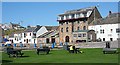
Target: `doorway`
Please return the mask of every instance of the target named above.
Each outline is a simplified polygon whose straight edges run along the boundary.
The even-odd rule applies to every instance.
[[[66,36],[65,38],[65,42],[69,42],[69,36]]]

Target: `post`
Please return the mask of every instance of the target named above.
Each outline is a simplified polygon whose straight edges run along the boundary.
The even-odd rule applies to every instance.
[[[34,42],[34,48],[36,48],[36,44]]]
[[[14,47],[16,47],[16,44],[14,42]]]
[[[21,49],[23,46],[23,44],[21,42],[20,45]]]

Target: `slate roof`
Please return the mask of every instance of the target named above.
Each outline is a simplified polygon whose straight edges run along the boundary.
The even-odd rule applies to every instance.
[[[54,31],[49,31],[39,36],[38,38],[42,38],[47,36],[48,35]]]
[[[113,24],[120,23],[119,18],[120,20],[120,13],[111,13],[113,14],[106,16],[108,17],[98,19],[93,21],[93,22],[89,24],[93,25],[97,25],[108,24]]]
[[[59,26],[45,26],[48,31],[54,30],[58,30]]]
[[[81,13],[87,14],[88,11],[92,11],[97,7],[93,6],[92,7],[88,7],[79,9],[66,11],[64,14],[61,14],[58,16],[70,14]]]
[[[27,28],[24,32],[32,32],[37,28],[35,27],[31,27]]]
[[[42,26],[37,25],[37,26],[33,32],[37,32]]]
[[[14,27],[21,26],[19,24],[15,24],[11,22],[9,23]]]

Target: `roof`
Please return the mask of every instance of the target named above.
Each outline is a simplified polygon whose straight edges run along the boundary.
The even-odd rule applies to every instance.
[[[54,31],[49,31],[39,36],[38,38],[42,38],[48,35]]]
[[[37,32],[42,26],[37,25],[37,26],[34,31],[35,32]]]
[[[107,16],[107,17],[94,20],[91,24],[90,22],[91,25],[96,25],[109,24],[113,24],[120,23],[118,20],[119,18],[120,20],[120,13],[112,13],[112,14]]]
[[[58,30],[59,26],[45,26],[48,31],[54,30]]]
[[[32,32],[37,28],[35,27],[31,27],[27,28],[24,32]]]
[[[39,36],[38,38],[45,38],[50,37],[59,36],[59,32],[57,31],[49,31]]]
[[[58,16],[70,14],[81,13],[87,14],[88,11],[92,11],[97,7],[93,6],[91,7],[83,8],[79,9],[66,11],[64,14],[61,14]]]
[[[19,24],[15,24],[11,22],[10,23],[13,27],[20,26]]]

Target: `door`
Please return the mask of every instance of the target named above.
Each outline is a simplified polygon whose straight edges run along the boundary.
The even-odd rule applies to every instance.
[[[69,36],[66,36],[65,38],[65,42],[69,42]]]

